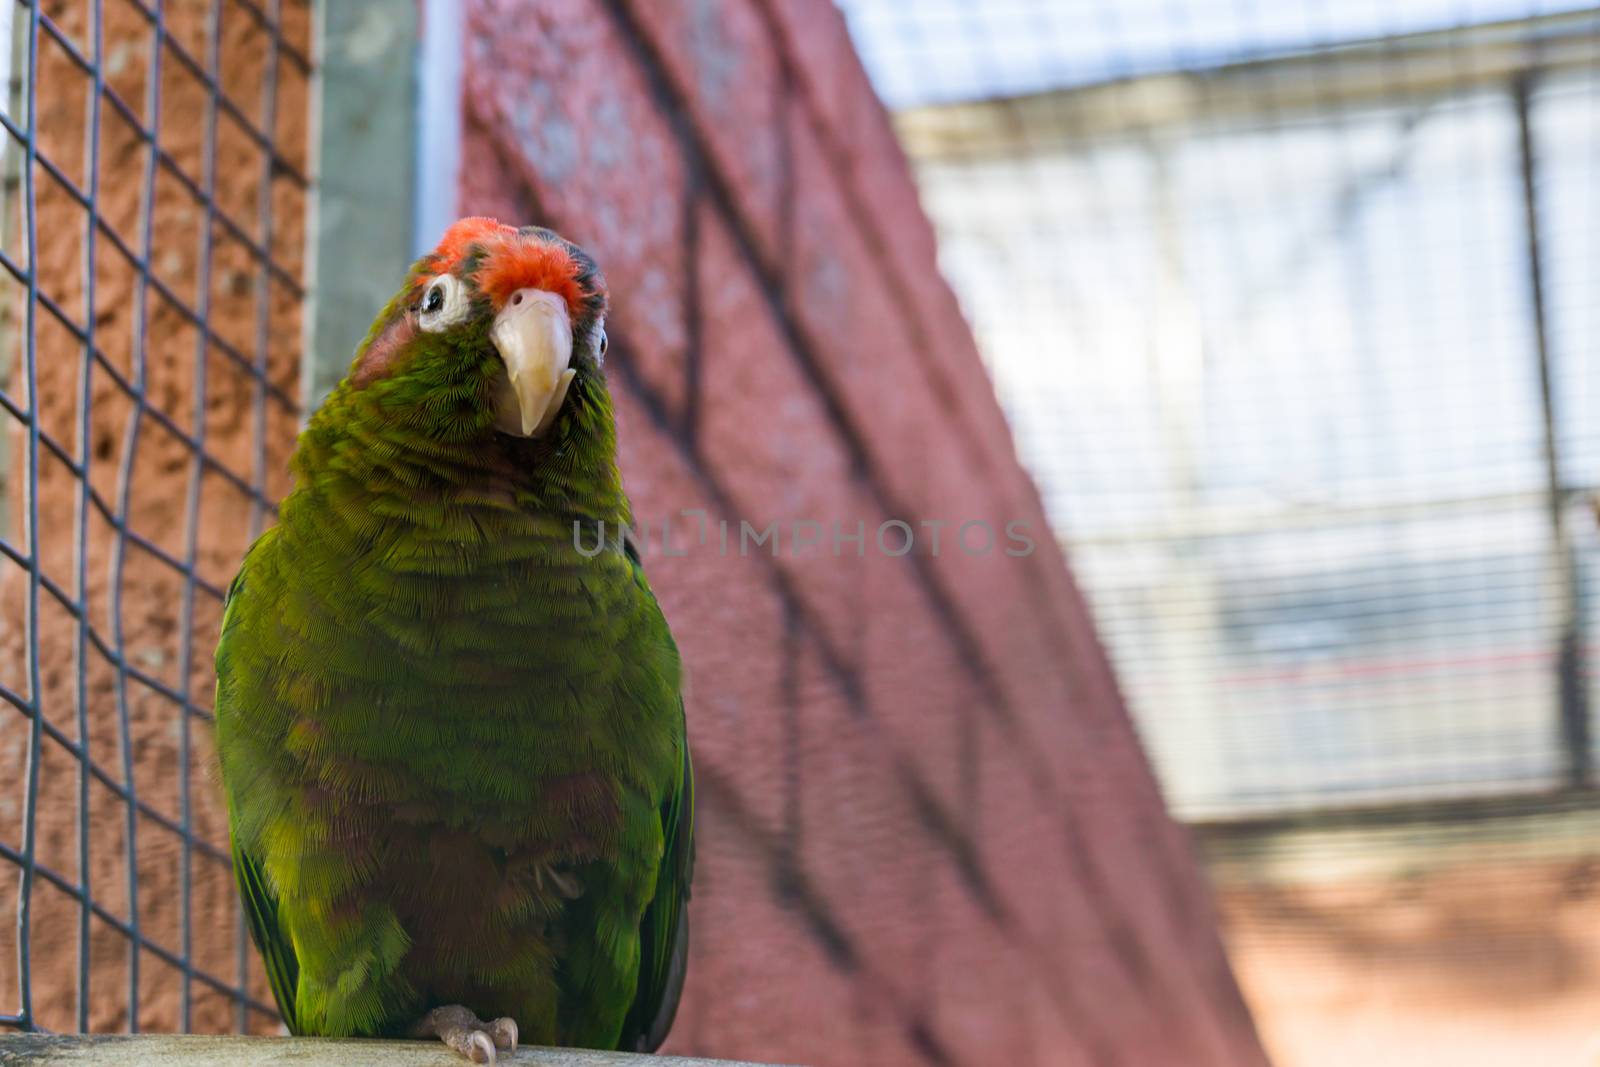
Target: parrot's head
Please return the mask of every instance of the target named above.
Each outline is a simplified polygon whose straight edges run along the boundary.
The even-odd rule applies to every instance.
[[[566,409],[586,393],[585,384],[599,386],[607,342],[604,324],[607,302],[605,282],[595,263],[582,249],[549,230],[533,226],[514,228],[488,218],[464,218],[451,226],[435,250],[415,263],[404,287],[374,325],[350,372],[351,387],[372,393],[372,399],[393,416],[437,437],[459,438],[496,433],[517,439],[548,436]]]

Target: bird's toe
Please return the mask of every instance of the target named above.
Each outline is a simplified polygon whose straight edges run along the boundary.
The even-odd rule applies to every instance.
[[[459,1005],[449,1005],[431,1010],[412,1027],[411,1034],[416,1037],[436,1037],[458,1054],[476,1064],[494,1066],[497,1061],[496,1048],[515,1049],[517,1030],[515,1022],[508,1018],[497,1019],[492,1023],[485,1023],[466,1007]]]
[[[467,1041],[467,1047],[466,1055],[472,1062],[489,1067],[495,1067],[497,1060],[495,1041],[484,1030],[472,1031]]]
[[[514,1019],[507,1017],[500,1017],[492,1021],[487,1028],[492,1037],[495,1047],[500,1049],[513,1050],[517,1049],[519,1032],[517,1024]]]

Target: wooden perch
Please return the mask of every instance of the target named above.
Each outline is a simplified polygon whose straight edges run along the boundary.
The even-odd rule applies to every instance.
[[[192,1035],[66,1035],[18,1034],[0,1036],[0,1067],[236,1067],[467,1067],[466,1062],[436,1042]],[[532,1047],[499,1056],[499,1063],[505,1067],[759,1067],[730,1061]]]

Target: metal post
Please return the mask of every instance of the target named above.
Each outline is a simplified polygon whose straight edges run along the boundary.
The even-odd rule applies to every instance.
[[[1591,736],[1583,657],[1583,628],[1577,563],[1565,517],[1567,494],[1561,472],[1559,434],[1548,339],[1537,191],[1537,155],[1531,121],[1531,94],[1537,74],[1529,70],[1518,75],[1511,85],[1518,126],[1520,167],[1534,343],[1538,362],[1548,506],[1552,537],[1551,578],[1555,588],[1557,621],[1558,732],[1566,762],[1566,783],[1573,789],[1587,788],[1592,776]]]
[[[417,0],[321,0],[316,9],[319,67],[313,104],[317,189],[311,206],[307,331],[302,374],[302,412],[309,415],[343,375],[372,319],[399,287],[414,244],[418,10]]]

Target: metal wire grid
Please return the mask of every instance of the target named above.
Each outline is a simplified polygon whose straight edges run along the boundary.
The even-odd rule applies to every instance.
[[[941,240],[942,259],[988,352],[1003,403],[1092,601],[1171,799],[1182,815],[1213,818],[1591,787],[1594,745],[1587,706],[1599,698],[1589,637],[1599,620],[1591,501],[1600,484],[1595,351],[1600,81],[1600,9],[1556,0],[1415,1],[1399,5],[1188,0],[896,4],[889,0],[841,0],[859,47],[898,116]],[[1341,414],[1315,437],[1307,429],[1319,408]]]
[[[76,1030],[88,1030],[93,999],[90,944],[95,921],[127,942],[126,1025],[140,1028],[140,958],[147,953],[181,973],[176,1024],[190,1030],[194,982],[228,998],[239,1029],[248,1027],[251,1012],[275,1020],[277,1011],[251,994],[242,917],[236,916],[234,973],[228,977],[195,965],[191,896],[195,861],[228,867],[226,847],[196,835],[189,772],[195,761],[193,722],[212,718],[193,690],[198,601],[221,602],[225,589],[199,567],[202,480],[214,474],[248,502],[251,538],[274,506],[268,494],[268,428],[279,414],[293,424],[297,401],[269,372],[274,286],[297,305],[304,297],[297,264],[285,264],[274,230],[274,190],[285,181],[303,195],[309,186],[303,168],[281,151],[277,138],[281,68],[286,65],[308,79],[313,65],[303,45],[285,40],[282,0],[91,0],[83,14],[89,40],[85,47],[60,22],[65,4],[21,0],[9,13],[16,43],[12,103],[0,116],[21,188],[8,188],[7,216],[21,221],[20,250],[0,248],[0,268],[21,288],[16,360],[21,383],[0,379],[0,405],[22,442],[11,499],[20,498],[21,539],[0,528],[0,555],[25,581],[25,689],[0,681],[0,699],[21,716],[0,731],[27,730],[20,841],[0,840],[0,859],[18,871],[16,1007],[0,1006],[0,1025],[40,1030],[35,982],[36,902],[44,884],[76,904]],[[180,580],[176,685],[131,658],[124,629],[124,579],[131,549]],[[149,423],[179,444],[185,458],[181,553],[175,553],[131,526],[137,455]],[[79,183],[41,147],[40,102],[61,89],[40,77],[42,42],[89,80],[83,182]],[[139,796],[129,702],[150,693],[176,709],[178,784],[176,819]],[[77,877],[38,859],[41,777],[46,745],[56,746],[76,763]],[[141,926],[139,821],[160,827],[179,841],[178,944],[163,944]],[[46,242],[81,244],[83,317],[75,318],[41,266],[38,183],[43,175],[86,215],[81,234],[51,232]],[[249,379],[252,394],[248,471],[207,446],[208,353],[216,353]],[[196,338],[191,379],[193,420],[186,428],[150,389],[146,349],[161,309],[188,324]],[[175,182],[201,210],[193,302],[152,263],[161,218],[156,188],[164,179]],[[40,382],[41,330],[48,322],[72,337],[79,367],[75,441],[60,440],[45,427]],[[254,346],[247,351],[214,328],[212,298],[218,236],[244,252],[253,265]],[[103,904],[106,888],[92,884],[91,781],[105,788],[124,808],[125,914]],[[193,177],[162,141],[163,64],[172,63],[202,90],[201,175]],[[101,157],[101,126],[107,108],[132,130],[142,154],[136,236],[131,241],[101,209],[105,183],[135,181],[131,166],[113,173]],[[144,118],[109,82],[105,32],[107,8],[122,3],[142,21],[146,35]],[[260,150],[255,227],[234,218],[218,197],[220,118]],[[259,121],[224,90],[223,39],[225,21],[247,19],[265,42]],[[109,246],[132,276],[132,336],[127,369],[97,333],[96,281]],[[94,484],[95,382],[108,379],[129,408],[111,498]],[[74,673],[70,701],[41,677],[42,597],[71,616]],[[49,460],[71,474],[74,514],[70,529],[50,529],[41,519],[41,460]],[[90,521],[109,526],[108,617],[104,626],[93,617],[90,592]],[[120,767],[108,767],[91,755],[91,722],[115,715]],[[66,585],[41,563],[47,542],[71,537],[73,579]],[[192,20],[201,10],[205,29],[204,55],[198,57],[171,28],[174,11]],[[91,703],[90,671],[96,658],[114,672],[114,707]],[[57,345],[47,355],[67,358]]]

